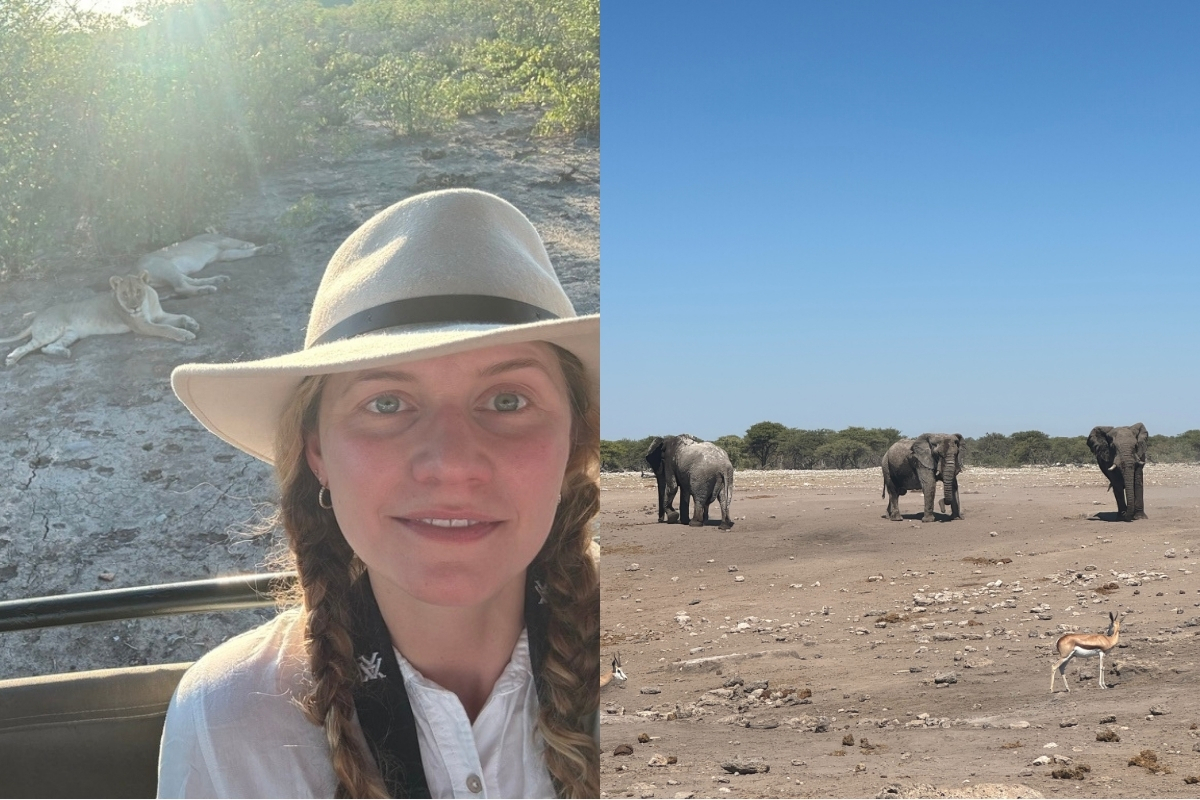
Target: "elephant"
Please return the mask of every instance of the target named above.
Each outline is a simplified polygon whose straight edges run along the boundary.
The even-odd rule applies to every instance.
[[[733,466],[726,452],[715,444],[704,442],[688,434],[677,436],[655,437],[645,457],[656,477],[658,496],[658,521],[701,526],[708,521],[708,507],[714,499],[719,502],[722,518],[719,528],[726,531],[733,526],[729,513],[733,484]],[[678,513],[672,506],[677,489],[680,495],[680,507]],[[689,517],[689,501],[694,498],[696,507],[694,516]]]
[[[1109,481],[1117,503],[1118,512],[1125,521],[1147,518],[1144,508],[1143,485],[1143,470],[1147,453],[1148,431],[1141,422],[1128,427],[1096,426],[1092,430],[1086,442],[1096,458],[1099,466]]]
[[[951,506],[951,519],[963,517],[959,497],[957,476],[962,467],[960,451],[963,438],[961,434],[924,433],[913,439],[902,439],[892,444],[882,460],[884,492],[890,500],[885,518],[895,521],[901,520],[898,498],[911,490],[922,489],[924,496],[924,509],[923,522],[934,521],[933,505],[937,481],[943,481],[944,497],[939,500],[939,510],[944,513],[946,504]]]

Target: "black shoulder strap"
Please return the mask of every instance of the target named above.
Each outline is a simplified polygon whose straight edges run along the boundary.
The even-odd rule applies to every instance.
[[[364,573],[351,588],[352,639],[361,679],[354,691],[355,704],[361,728],[390,793],[393,798],[427,798],[431,796],[423,767],[415,721],[390,636],[372,592],[368,576]],[[548,609],[542,596],[541,584],[530,569],[527,579],[525,603],[525,620],[535,684],[541,702],[544,689],[542,675],[547,647]]]
[[[364,572],[351,589],[351,611],[354,628],[351,634],[361,679],[354,691],[355,704],[361,728],[392,798],[431,798],[423,767],[414,717],[388,631],[371,590],[369,577]]]

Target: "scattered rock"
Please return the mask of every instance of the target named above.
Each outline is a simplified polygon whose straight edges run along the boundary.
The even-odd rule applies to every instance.
[[[667,757],[661,754],[656,753],[648,760],[648,766],[655,767],[659,767],[666,766],[670,763]]]
[[[646,733],[643,732],[638,735],[637,740],[638,742],[643,744],[651,742],[651,737]]]
[[[1133,766],[1140,766],[1145,768],[1153,774],[1171,774],[1172,770],[1165,764],[1159,761],[1156,751],[1148,749],[1143,749],[1139,754],[1129,760],[1128,765]]]
[[[746,577],[742,575],[738,575],[734,578],[735,582],[744,582]]]
[[[770,765],[766,763],[760,758],[751,758],[747,759],[739,759],[722,763],[720,767],[728,773],[745,774],[769,773],[770,769]]]
[[[640,570],[640,565],[637,563],[630,563],[625,569],[625,571],[636,571]]]
[[[1092,770],[1089,765],[1082,763],[1070,768],[1055,769],[1051,773],[1052,778],[1070,780],[1083,780],[1085,775]]]
[[[1115,723],[1117,719],[1115,715],[1106,715],[1099,720],[1099,724],[1110,724]]]
[[[851,734],[846,734],[843,738],[841,745],[851,747],[855,745],[855,737]]]
[[[934,683],[945,685],[955,684],[959,681],[956,672],[950,671],[952,672],[940,673],[935,673],[934,678]]]
[[[1166,715],[1169,713],[1166,708],[1162,705],[1155,705],[1150,708],[1150,714],[1154,716],[1159,716]]]
[[[1064,728],[1073,727],[1078,725],[1078,720],[1074,718],[1060,720],[1059,724],[1060,728]]]
[[[645,695],[653,695],[661,693],[661,691],[659,688],[651,686],[647,686],[639,688],[639,693]]]
[[[981,783],[946,787],[924,784],[907,785],[893,784],[887,786],[875,797],[880,798],[1024,798],[1039,800],[1045,796],[1025,784],[999,784]],[[1022,773],[1022,777],[1032,776],[1033,772],[1025,771],[1029,774]]]
[[[1096,733],[1096,741],[1101,742],[1120,742],[1120,737],[1114,728],[1107,728]]]
[[[616,756],[627,756],[633,754],[633,747],[627,744],[621,744],[614,748],[613,755]]]
[[[766,719],[764,720],[751,720],[746,723],[746,728],[768,730],[778,728],[780,724],[778,720],[774,719]]]
[[[107,582],[111,582],[115,580],[115,573],[108,571],[104,571],[97,576],[99,580]]]

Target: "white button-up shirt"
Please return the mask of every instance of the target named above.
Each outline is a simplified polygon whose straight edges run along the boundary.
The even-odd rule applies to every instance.
[[[298,611],[288,611],[261,626],[228,641],[200,659],[186,672],[170,704],[163,736],[159,767],[159,797],[333,797],[336,783],[324,730],[308,721],[297,702],[306,692],[308,677],[303,640],[303,623]],[[415,720],[426,778],[433,798],[553,798],[554,788],[544,761],[544,741],[536,729],[538,706],[526,636],[523,631],[508,663],[473,725],[455,694],[424,678],[397,652]]]

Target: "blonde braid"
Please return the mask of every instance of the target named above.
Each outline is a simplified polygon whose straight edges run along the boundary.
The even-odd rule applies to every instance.
[[[338,527],[332,511],[320,508],[316,500],[320,486],[309,468],[304,453],[305,433],[314,429],[323,379],[306,377],[283,416],[276,442],[276,468],[281,488],[280,515],[299,574],[304,604],[309,666],[313,682],[311,690],[302,702],[306,714],[313,723],[324,727],[338,784],[335,797],[385,798],[389,796],[377,766],[355,731],[353,689],[359,680],[350,636],[349,593],[353,579],[363,569]]]
[[[597,567],[587,550],[591,542],[590,523],[599,510],[599,409],[590,404],[584,368],[575,356],[555,346],[571,397],[574,417],[572,451],[567,465],[562,499],[548,540],[532,565],[544,578],[549,609],[546,658],[542,668],[542,693],[538,727],[547,745],[546,764],[560,796],[571,798],[599,797],[599,751],[590,725],[599,703],[599,583]]]

